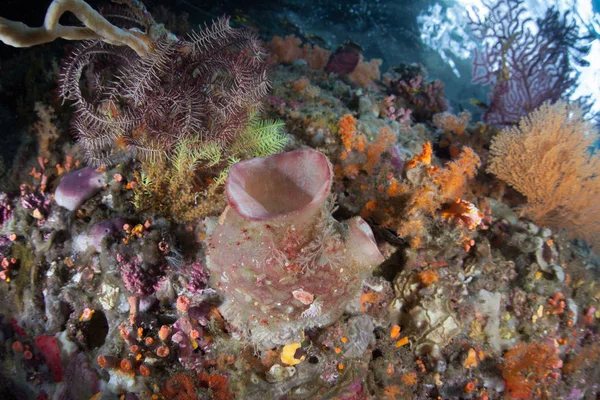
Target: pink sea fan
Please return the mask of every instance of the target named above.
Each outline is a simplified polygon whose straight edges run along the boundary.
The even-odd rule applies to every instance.
[[[500,0],[483,2],[489,10],[485,19],[469,14],[472,34],[484,47],[475,53],[472,83],[491,84],[491,90],[489,107],[483,117],[485,123],[503,125],[516,124],[520,118],[539,107],[546,101],[554,102],[569,95],[569,91],[577,81],[577,74],[572,64],[586,65],[586,61],[582,59],[590,50],[589,44],[585,44],[578,34],[577,24],[569,18],[569,13],[561,13],[553,7],[549,8],[543,17],[535,22],[526,16],[527,11],[523,0]]]

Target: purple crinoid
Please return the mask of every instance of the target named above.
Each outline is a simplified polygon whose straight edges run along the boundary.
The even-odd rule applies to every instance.
[[[223,146],[232,141],[242,126],[247,122],[249,110],[256,109],[270,86],[266,73],[266,53],[259,39],[252,31],[231,28],[227,18],[221,18],[200,32],[194,33],[186,40],[176,40],[165,34],[154,43],[154,51],[146,57],[141,57],[129,48],[111,46],[98,40],[82,43],[63,64],[61,76],[61,98],[75,101],[74,132],[89,163],[96,166],[111,164],[124,150],[128,150],[140,159],[153,161],[163,159],[172,151],[178,142],[185,142],[194,150],[212,140]]]

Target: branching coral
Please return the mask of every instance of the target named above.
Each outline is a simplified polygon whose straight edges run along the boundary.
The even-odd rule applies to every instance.
[[[62,38],[70,40],[99,40],[116,45],[127,45],[140,56],[145,56],[151,47],[151,40],[144,34],[140,32],[123,30],[113,25],[83,0],[55,0],[50,4],[45,17],[43,26],[36,28],[29,27],[22,23],[5,19],[0,17],[0,41],[15,47],[27,47],[50,42],[58,38]],[[64,26],[59,23],[60,18],[66,11],[74,14],[86,27]]]
[[[520,120],[518,127],[505,128],[492,142],[488,170],[526,196],[528,202],[520,211],[538,224],[554,228],[565,228],[571,236],[583,238],[594,244],[598,245],[598,221],[600,221],[600,207],[597,200],[600,195],[600,179],[597,174],[600,167],[600,157],[591,154],[589,149],[593,146],[597,136],[591,124],[582,119],[581,110],[575,106],[560,102],[554,105],[546,104]]]
[[[579,38],[577,24],[568,18],[568,14],[562,14],[553,7],[549,8],[543,18],[537,20],[537,29],[532,28],[533,21],[527,17],[523,0],[500,0],[483,2],[489,10],[485,19],[471,17],[471,29],[475,38],[483,44],[483,50],[476,52],[473,68],[473,83],[492,84],[489,108],[484,115],[484,121],[491,124],[507,125],[516,123],[521,117],[539,107],[546,101],[557,101],[565,95],[578,79],[572,63],[584,64],[583,58],[591,48]]]

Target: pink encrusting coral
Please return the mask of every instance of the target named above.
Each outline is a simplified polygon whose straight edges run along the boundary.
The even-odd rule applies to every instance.
[[[221,290],[225,298],[221,311],[225,317],[259,347],[267,348],[297,340],[303,328],[327,325],[338,318],[354,295],[358,295],[366,272],[383,261],[369,226],[359,216],[345,223],[336,222],[331,215],[333,203],[330,194],[332,166],[324,155],[314,150],[298,150],[269,157],[240,162],[232,167],[226,185],[229,206],[219,220],[219,224],[210,240],[208,266],[211,271],[213,286]]]

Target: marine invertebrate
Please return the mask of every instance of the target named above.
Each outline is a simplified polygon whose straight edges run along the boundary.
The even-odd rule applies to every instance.
[[[426,81],[427,72],[422,68],[412,68],[416,70],[408,73],[401,71],[396,71],[386,76],[386,86],[389,86],[391,93],[395,95],[394,105],[396,109],[404,108],[406,112],[411,109],[411,116],[417,122],[423,122],[431,119],[433,115],[444,111],[448,108],[445,93],[444,85],[440,80]]]
[[[513,187],[527,197],[527,203],[520,208],[521,214],[530,218],[538,224],[555,229],[560,228],[566,229],[570,236],[583,238],[592,244],[598,244],[598,221],[600,221],[600,206],[597,200],[600,195],[600,179],[597,173],[600,167],[600,157],[590,153],[589,149],[593,147],[597,134],[591,124],[583,120],[581,110],[576,106],[560,102],[553,105],[547,103],[520,120],[518,127],[506,127],[493,139],[490,149],[489,171]]]
[[[20,186],[21,195],[20,202],[24,209],[31,210],[31,216],[38,220],[38,226],[42,226],[45,222],[45,220],[50,211],[51,197],[43,192],[46,184],[42,183],[40,186],[38,191],[32,191],[28,185],[24,184]],[[45,175],[42,175],[42,182],[46,182]]]
[[[439,282],[430,282],[427,286],[418,275],[405,269],[395,277],[394,286],[396,297],[391,304],[390,309],[397,319],[397,323],[402,326],[403,337],[398,340],[394,340],[396,349],[410,343],[417,354],[439,354],[441,348],[449,343],[461,330],[459,317],[448,305],[447,300],[442,296],[432,294]],[[421,290],[425,287],[429,287],[429,290]]]
[[[374,217],[383,227],[394,229],[400,237],[411,237],[411,245],[416,248],[420,245],[430,217],[435,217],[444,204],[466,196],[468,181],[476,175],[480,160],[473,150],[467,147],[463,147],[462,151],[457,159],[448,163],[443,167],[432,165],[433,150],[431,143],[427,142],[422,145],[422,153],[416,155],[405,164],[406,168],[402,171],[397,178],[392,174],[386,177],[388,183],[375,193],[375,199],[371,200],[364,206],[362,215]],[[474,214],[466,216],[474,222],[481,217],[473,210]]]
[[[411,121],[412,110],[402,108],[396,109],[394,101],[396,100],[396,95],[392,94],[383,99],[383,100],[380,104],[380,116],[386,118],[397,121],[401,124],[409,125]]]
[[[323,69],[329,61],[330,51],[309,43],[302,44],[302,40],[292,35],[288,35],[283,38],[279,36],[274,36],[269,44],[269,48],[272,53],[272,57],[281,63],[289,64],[298,59],[302,59],[306,61],[310,69],[316,70]]]
[[[185,288],[192,293],[197,294],[202,293],[203,289],[207,286],[209,280],[209,276],[208,272],[203,264],[197,261],[190,265],[186,265],[184,269],[188,275],[188,284]]]
[[[346,114],[339,120],[338,127],[338,132],[341,137],[345,152],[347,153],[354,148],[361,152],[364,151],[364,146],[366,142],[366,138],[361,134],[357,134],[356,119],[350,114]]]
[[[195,385],[192,376],[184,374],[178,374],[169,379],[161,390],[161,394],[170,398],[177,400],[191,400],[197,398],[195,390]]]
[[[362,48],[358,44],[348,41],[341,45],[340,45],[330,57],[324,70],[329,73],[350,74],[353,72],[359,63],[362,52]]]
[[[72,211],[80,207],[86,201],[97,193],[104,185],[103,173],[97,171],[93,168],[87,167],[82,169],[74,171],[63,176],[59,184],[56,189],[54,196],[58,205]]]
[[[368,87],[373,85],[375,81],[379,81],[381,77],[381,74],[379,69],[383,62],[383,59],[372,59],[368,62],[364,61],[364,57],[360,54],[358,63],[351,73],[348,74],[348,78],[353,82],[364,88]]]
[[[120,271],[121,277],[126,288],[133,293],[137,295],[144,296],[149,295],[155,291],[161,276],[157,268],[150,265],[146,265],[137,257],[130,259],[125,258],[119,254],[117,254],[116,259],[120,266]]]
[[[337,223],[331,216],[331,203],[328,199],[332,177],[331,165],[324,155],[312,150],[299,150],[265,158],[240,162],[231,168],[225,187],[229,204],[210,240],[207,264],[212,274],[212,285],[221,290],[226,300],[220,311],[231,324],[246,334],[246,338],[260,347],[268,348],[297,341],[301,330],[308,327],[328,325],[340,316],[346,304],[354,294],[358,295],[364,273],[383,260],[367,224],[358,216],[344,224]],[[313,302],[308,306],[309,295],[298,299],[299,288],[312,295]]]
[[[468,111],[464,111],[456,115],[446,112],[435,114],[433,117],[433,122],[435,126],[439,129],[443,130],[447,135],[452,133],[460,136],[465,134],[465,130],[468,123],[471,119],[471,115]]]
[[[76,111],[72,126],[88,162],[95,165],[112,163],[125,148],[143,160],[157,161],[173,154],[179,143],[185,143],[189,153],[199,152],[206,156],[208,143],[224,147],[232,142],[249,119],[249,110],[256,110],[262,97],[266,94],[270,84],[266,76],[265,51],[256,35],[246,30],[231,29],[227,18],[221,18],[205,30],[192,34],[188,40],[173,41],[170,37],[164,36],[154,43],[153,52],[146,57],[140,57],[128,49],[112,47],[100,41],[82,43],[63,64],[61,76],[61,97],[66,100],[73,100]],[[80,81],[85,69],[92,92],[88,96],[84,95]],[[200,157],[206,164],[209,157]]]
[[[140,173],[135,174],[138,185],[134,189],[134,205],[139,210],[153,210],[169,215],[180,221],[192,221],[209,214],[221,211],[226,204],[220,190],[231,165],[241,160],[256,157],[262,157],[277,153],[282,149],[287,141],[287,137],[281,131],[283,125],[282,121],[260,120],[255,113],[251,113],[249,120],[239,133],[236,139],[224,149],[213,141],[194,151],[191,141],[181,140],[176,146],[173,154],[168,161],[144,162]]]
[[[229,381],[227,376],[219,374],[209,374],[205,372],[201,372],[198,374],[199,386],[202,387],[206,387],[211,390],[214,399],[219,400],[230,400],[234,398],[234,394],[229,391]]]
[[[282,63],[289,64],[301,57],[302,52],[300,46],[302,44],[302,40],[298,38],[293,35],[288,35],[283,38],[279,36],[274,36],[269,44],[269,47],[274,57],[277,61]]]
[[[529,399],[534,395],[539,396],[546,387],[555,379],[559,377],[559,372],[553,371],[560,368],[564,365],[558,354],[558,348],[550,340],[530,343],[519,343],[504,355],[504,362],[501,366],[502,374],[506,382],[509,398],[514,399]]]
[[[555,7],[549,7],[543,18],[537,19],[537,29],[532,28],[533,20],[527,16],[523,0],[500,0],[483,2],[489,11],[485,19],[475,17],[476,13],[469,14],[471,31],[476,40],[483,44],[483,49],[475,52],[472,82],[492,86],[489,107],[482,118],[486,123],[502,125],[515,124],[520,118],[539,107],[546,101],[554,102],[564,97],[579,78],[572,64],[586,65],[582,57],[588,54],[590,47],[578,33],[579,29],[575,21],[569,19],[568,13],[561,14]]]
[[[269,155],[281,150],[287,139],[280,131],[283,124],[275,121],[261,121],[257,116],[261,100],[271,86],[266,75],[266,52],[256,34],[247,30],[230,28],[228,18],[221,18],[202,31],[194,33],[186,40],[174,40],[171,36],[163,35],[153,44],[153,52],[146,57],[139,57],[128,49],[112,47],[98,40],[81,44],[63,64],[61,76],[61,98],[75,101],[75,111],[72,126],[88,165],[110,165],[120,158],[132,155],[141,162],[135,176],[134,203],[137,209],[159,212],[181,221],[187,221],[213,213],[224,204],[222,196],[216,194],[218,188],[224,181],[230,164],[246,158]],[[83,90],[82,75],[87,78],[87,90]],[[135,20],[144,27],[145,21]]]
[[[36,134],[38,142],[38,156],[44,159],[50,158],[50,147],[59,137],[59,131],[55,124],[56,116],[54,109],[40,102],[35,102],[34,109],[38,117],[38,121],[33,124],[30,130]]]
[[[60,382],[63,376],[62,369],[60,353],[58,343],[55,337],[43,335],[40,335],[35,338],[35,345],[37,349],[44,357],[50,368],[52,372],[53,376],[55,382]]]
[[[343,150],[339,157],[342,165],[336,166],[336,175],[340,177],[340,171],[345,177],[354,178],[358,175],[360,170],[364,170],[368,175],[372,175],[380,165],[381,156],[392,147],[396,140],[396,136],[389,128],[381,127],[375,139],[368,140],[366,135],[357,131],[356,120],[351,114],[346,114],[338,121],[338,133],[342,140]]]
[[[389,129],[385,128],[381,128],[376,140],[374,142],[368,143],[366,150],[366,162],[363,167],[368,174],[372,175],[380,162],[382,154],[392,147],[396,140],[396,135]]]
[[[75,248],[82,251],[90,247],[94,248],[99,254],[102,250],[102,242],[107,237],[116,236],[123,231],[123,227],[127,221],[121,218],[116,218],[109,220],[105,220],[97,223],[92,226],[87,233],[82,234],[77,237]]]
[[[14,205],[12,204],[12,200],[5,192],[0,192],[0,228],[12,218],[14,211]]]
[[[20,22],[8,20],[0,16],[0,41],[15,47],[28,47],[53,41],[58,38],[63,38],[69,40],[93,40],[98,39],[116,45],[123,45],[128,46],[140,56],[145,56],[151,48],[151,41],[145,34],[132,30],[123,30],[113,25],[103,17],[83,0],[54,0],[49,6],[44,19],[44,23],[41,27],[33,28]],[[59,23],[60,17],[67,12],[72,12],[86,27],[64,26]]]
[[[457,221],[459,226],[464,226],[468,229],[473,230],[482,223],[483,215],[474,204],[461,199],[457,198],[453,203],[441,211],[442,217],[450,221]]]

